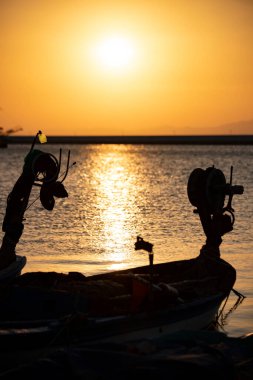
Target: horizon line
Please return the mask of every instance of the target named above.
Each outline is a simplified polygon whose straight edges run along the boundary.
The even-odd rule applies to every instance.
[[[47,134],[47,144],[65,144],[63,143],[71,144],[222,144],[253,145],[253,134],[237,134],[233,135],[229,134],[213,135],[51,135]],[[35,136],[29,135],[22,135],[18,136],[4,136],[7,143],[10,144],[16,144],[20,143],[27,144],[32,142]]]

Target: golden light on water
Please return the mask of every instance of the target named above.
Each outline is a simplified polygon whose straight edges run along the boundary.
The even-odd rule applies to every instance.
[[[136,207],[135,195],[133,189],[134,175],[134,171],[129,172],[129,167],[133,164],[130,157],[127,153],[127,147],[107,146],[101,145],[96,147],[95,159],[92,165],[90,184],[93,192],[93,204],[88,206],[95,208],[98,217],[90,221],[93,230],[95,229],[97,236],[99,233],[99,239],[92,235],[96,249],[100,252],[100,260],[106,262],[108,270],[123,268],[130,254],[134,254],[134,247],[130,248],[130,244],[135,238],[134,225],[132,222],[133,211]],[[86,223],[87,230],[83,225],[86,234],[90,234],[91,227]],[[122,251],[122,246],[125,247]]]
[[[100,194],[100,203],[99,207],[101,211],[101,218],[104,228],[104,235],[105,239],[104,243],[104,247],[109,254],[106,259],[120,263],[125,259],[126,253],[115,250],[115,243],[119,240],[126,243],[131,240],[130,231],[125,227],[128,216],[127,211],[129,207],[132,207],[131,203],[131,199],[129,199],[130,185],[128,181],[126,181],[126,168],[128,164],[126,155],[122,156],[121,154],[114,152],[108,153],[106,157],[104,157],[104,161],[103,170],[99,172],[100,182],[99,192]]]
[[[178,232],[177,227],[169,222],[177,215],[184,215],[185,207],[180,211],[175,199],[179,190],[175,185],[171,186],[168,170],[164,174],[158,173],[163,179],[159,186],[157,179],[157,174],[159,170],[159,157],[151,156],[157,161],[156,172],[150,172],[150,163],[135,153],[135,148],[130,145],[105,145],[92,146],[89,151],[88,165],[84,166],[84,176],[78,186],[83,189],[84,198],[80,200],[80,206],[82,210],[82,232],[83,238],[80,244],[84,251],[84,257],[92,257],[99,267],[96,271],[116,270],[131,266],[148,265],[147,253],[141,251],[135,252],[134,244],[138,235],[142,236],[145,240],[155,243],[155,262],[162,262],[174,258],[176,252],[177,257],[183,258],[192,254],[189,250],[186,243],[182,243],[185,237],[185,233],[181,236]],[[88,246],[92,246],[92,251],[87,252],[87,240]],[[161,209],[161,215],[157,215],[157,209]],[[184,231],[189,228],[186,224]],[[157,232],[157,225],[161,226]],[[177,174],[182,177],[182,172]]]

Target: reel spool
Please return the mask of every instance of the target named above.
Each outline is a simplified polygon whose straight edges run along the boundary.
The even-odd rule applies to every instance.
[[[198,168],[194,169],[190,175],[188,180],[187,189],[188,197],[191,204],[197,208],[193,211],[199,214],[205,234],[208,236],[215,234],[219,236],[231,231],[235,220],[234,211],[232,207],[232,199],[234,194],[242,194],[244,190],[243,186],[236,185],[232,187],[232,181],[233,167],[231,167],[230,178],[230,182],[226,184],[226,179],[222,171],[214,167],[209,167],[205,170]],[[225,207],[224,204],[226,195],[228,195],[228,202]]]
[[[223,213],[224,204],[225,200],[227,186],[225,177],[222,171],[213,167],[210,167],[205,170],[198,168],[193,170],[189,177],[187,188],[188,197],[191,204],[199,209],[204,207],[211,215],[216,214]]]

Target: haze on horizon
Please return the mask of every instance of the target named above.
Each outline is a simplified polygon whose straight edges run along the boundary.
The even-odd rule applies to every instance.
[[[175,0],[129,0],[125,1],[101,0],[86,1],[78,0],[2,0],[0,4],[0,39],[1,53],[0,64],[1,80],[0,103],[0,125],[7,129],[22,125],[21,135],[34,135],[39,128],[49,135],[170,135],[253,134],[253,0]]]

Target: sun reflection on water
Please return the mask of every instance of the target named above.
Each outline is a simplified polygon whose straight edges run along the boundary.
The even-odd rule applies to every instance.
[[[126,262],[133,251],[133,247],[129,250],[129,245],[135,238],[134,226],[132,222],[133,209],[136,208],[136,202],[134,189],[135,177],[134,163],[131,159],[131,155],[128,154],[128,146],[121,147],[112,145],[110,147],[103,145],[97,146],[89,176],[89,181],[90,189],[93,193],[91,200],[93,209],[96,209],[97,216],[90,221],[93,226],[92,231],[95,225],[96,236],[93,235],[93,243],[100,254],[100,260],[107,262],[107,269],[118,269],[124,266],[124,262]],[[86,231],[90,236],[90,229],[86,221]],[[86,218],[89,211],[87,208],[86,213]],[[122,250],[122,246],[127,248]],[[99,239],[95,238],[99,235]]]

